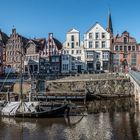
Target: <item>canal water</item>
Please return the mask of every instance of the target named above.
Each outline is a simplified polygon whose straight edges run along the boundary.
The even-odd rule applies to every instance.
[[[129,98],[128,102],[124,104],[123,100],[119,100],[111,101],[106,104],[105,101],[94,101],[87,103],[86,108],[87,109],[80,109],[84,112],[84,115],[86,110],[87,115],[83,116],[82,115],[83,113],[78,115],[79,116],[70,116],[68,119],[67,117],[61,118],[54,118],[36,119],[14,118],[16,119],[10,118],[5,118],[1,117],[0,120],[0,140],[140,140],[140,113],[137,113],[139,112],[133,110],[133,104]],[[98,106],[98,109],[92,109],[95,104]],[[109,104],[112,104],[117,106],[115,107],[110,107]],[[101,106],[105,106],[103,110]],[[122,104],[124,109],[123,111],[122,109]],[[118,109],[118,105],[120,109],[121,107],[121,110]],[[79,104],[80,108],[81,104]],[[101,109],[99,112],[99,108]],[[116,103],[111,103],[114,102]]]

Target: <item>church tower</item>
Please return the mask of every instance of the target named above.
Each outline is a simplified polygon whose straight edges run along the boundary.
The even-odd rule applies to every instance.
[[[107,30],[111,35],[112,37],[113,33],[113,29],[112,22],[111,13],[109,9],[108,17],[108,21]]]

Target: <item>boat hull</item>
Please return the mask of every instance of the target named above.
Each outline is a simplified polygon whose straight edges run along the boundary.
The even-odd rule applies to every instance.
[[[17,112],[14,114],[9,114],[5,113],[7,114],[1,113],[1,116],[10,117],[18,117],[33,118],[43,118],[58,117],[62,117],[66,114],[68,114],[69,106],[68,104],[63,104],[65,105],[62,105],[59,107],[51,109],[46,111],[47,110],[42,111],[27,113],[27,112],[25,113]]]
[[[47,111],[44,111],[32,113],[24,113],[26,114],[20,113],[16,113],[15,117],[25,117],[38,118],[42,118],[57,117],[63,117],[67,111],[66,111],[68,107],[67,105],[62,105],[64,106],[58,107],[58,108]]]

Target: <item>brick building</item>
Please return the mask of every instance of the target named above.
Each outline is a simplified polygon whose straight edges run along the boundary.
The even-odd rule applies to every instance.
[[[3,32],[0,30],[0,74],[2,74],[4,69],[6,56],[5,52],[5,48],[7,40],[8,40],[8,36]]]
[[[17,33],[15,28],[12,29],[12,35],[11,33],[10,37],[7,42],[6,47],[6,65],[7,67],[11,67],[12,72],[19,72],[19,68],[21,61],[20,63],[21,54],[18,52],[21,52],[22,49],[22,53],[26,53],[26,49],[25,47],[28,41],[28,39],[22,36]]]
[[[121,36],[119,35],[118,35],[114,37],[111,49],[112,55],[112,63],[111,61],[112,65],[113,71],[128,71],[128,68],[136,68],[140,69],[140,45],[137,45],[136,39],[135,38],[130,36],[129,32],[125,31],[124,31]]]

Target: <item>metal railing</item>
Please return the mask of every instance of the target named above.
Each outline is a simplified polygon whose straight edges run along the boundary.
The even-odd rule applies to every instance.
[[[134,79],[136,83],[140,86],[140,72],[135,71],[131,70],[130,72],[129,70],[129,75]]]

